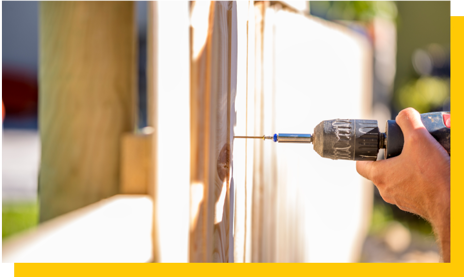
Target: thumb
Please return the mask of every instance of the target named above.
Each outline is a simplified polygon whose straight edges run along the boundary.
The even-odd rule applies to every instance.
[[[370,180],[371,178],[371,174],[374,161],[357,161],[356,164],[356,169],[359,174],[365,178]]]
[[[405,138],[405,139],[418,130],[426,130],[421,120],[421,117],[418,111],[412,108],[406,108],[400,112],[396,118],[396,123],[398,124],[402,131]]]
[[[357,161],[356,164],[356,169],[359,174],[363,177],[369,180],[373,181],[373,180],[379,172],[378,171],[378,167],[380,162],[383,162],[381,161]]]

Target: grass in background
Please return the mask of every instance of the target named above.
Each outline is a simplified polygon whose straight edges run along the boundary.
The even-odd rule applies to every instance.
[[[28,202],[2,202],[2,240],[16,233],[26,230],[35,226],[38,224],[38,202],[34,201],[30,201]]]

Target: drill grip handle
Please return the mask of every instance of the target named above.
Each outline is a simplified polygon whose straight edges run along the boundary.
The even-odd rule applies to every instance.
[[[429,113],[421,114],[421,119],[425,127],[428,131],[443,147],[450,155],[450,112],[433,112]],[[401,129],[397,123],[393,120],[388,120],[386,124],[386,135],[387,143],[385,151],[385,155],[386,159],[397,156],[401,153],[403,148],[404,142],[404,138]]]

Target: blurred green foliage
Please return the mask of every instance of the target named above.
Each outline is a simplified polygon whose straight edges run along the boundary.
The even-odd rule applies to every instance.
[[[33,227],[38,224],[38,203],[35,201],[31,202],[2,202],[2,240],[14,234],[19,232]]]
[[[311,14],[331,20],[349,20],[354,21],[369,22],[376,17],[387,19],[395,22],[398,14],[396,4],[392,1],[310,1],[310,10]]]
[[[393,215],[390,209],[389,209],[383,205],[375,202],[374,206],[371,222],[369,233],[373,234],[377,234],[382,230],[383,230],[388,223],[393,221],[394,220]]]
[[[398,221],[399,222],[410,230],[414,230],[424,235],[428,236],[434,233],[429,222],[414,214],[400,211],[396,206],[391,205],[384,202],[376,201],[374,204],[374,206],[369,233],[373,235],[377,235],[381,233],[388,225],[394,221]],[[399,212],[402,216],[397,216]]]
[[[426,76],[414,80],[410,80],[408,83],[401,87],[396,95],[396,103],[398,110],[400,110],[409,107],[413,107],[421,113],[429,112],[434,109],[441,106],[449,97],[449,79],[440,78],[436,77]]]

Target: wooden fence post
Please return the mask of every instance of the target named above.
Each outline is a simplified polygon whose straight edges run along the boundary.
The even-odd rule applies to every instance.
[[[42,2],[40,9],[40,66],[39,121],[42,149],[39,183],[40,205],[40,221],[44,221],[116,194],[119,189],[120,146],[121,134],[134,130],[136,119],[135,107],[136,99],[136,43],[134,2]]]

